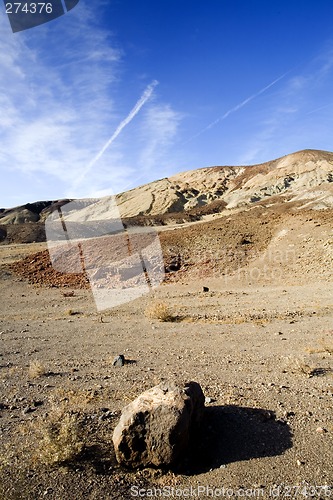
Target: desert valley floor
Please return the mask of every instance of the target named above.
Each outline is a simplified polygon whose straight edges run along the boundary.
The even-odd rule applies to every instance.
[[[10,267],[12,263],[46,248],[44,243],[0,246],[1,279],[0,360],[1,389],[0,408],[1,453],[0,460],[0,499],[129,499],[142,488],[141,493],[150,492],[149,488],[176,488],[180,496],[185,488],[210,487],[221,497],[255,496],[268,498],[289,496],[325,498],[333,497],[333,390],[332,269],[331,210],[298,216],[294,219],[278,217],[270,240],[265,243],[266,253],[260,252],[247,260],[244,268],[233,266],[233,273],[216,275],[204,266],[196,275],[194,265],[185,273],[136,300],[106,311],[97,312],[91,290],[74,286],[52,287],[33,282]],[[164,380],[199,382],[206,397],[206,411],[200,433],[195,438],[186,458],[172,471],[148,469],[133,471],[121,468],[115,460],[111,437],[123,407],[142,392]],[[52,449],[46,450],[45,422],[63,418],[73,414],[81,428],[82,452],[72,463],[52,464]],[[158,301],[168,306],[171,316],[166,322],[149,317],[145,311]],[[112,362],[117,354],[123,354],[128,362],[122,367],[113,367]],[[286,249],[295,248],[302,248],[302,260],[293,253],[289,263]],[[43,367],[39,374],[30,370],[34,361]],[[273,247],[278,252],[274,258],[268,253]],[[199,498],[211,498],[208,490]],[[173,238],[179,230],[168,231]]]

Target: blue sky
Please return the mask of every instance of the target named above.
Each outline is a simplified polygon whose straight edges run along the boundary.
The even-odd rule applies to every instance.
[[[43,26],[13,34],[1,3],[0,8],[0,140],[1,208],[38,200],[107,195],[185,170],[216,165],[245,165],[263,162],[305,148],[332,150],[333,130],[333,1],[327,0],[314,2],[245,0],[95,0],[91,2],[80,0],[79,5],[67,14]]]

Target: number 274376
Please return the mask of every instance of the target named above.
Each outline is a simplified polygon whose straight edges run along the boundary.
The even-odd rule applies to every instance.
[[[6,14],[18,14],[22,13],[31,14],[41,14],[45,13],[48,14],[52,13],[52,3],[31,3],[29,4],[21,2],[15,2],[11,3],[6,3]]]

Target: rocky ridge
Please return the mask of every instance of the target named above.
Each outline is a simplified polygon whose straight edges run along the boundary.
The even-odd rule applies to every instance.
[[[145,216],[153,216],[177,213],[188,213],[201,207],[211,207],[215,209],[214,203],[218,202],[227,209],[245,209],[259,202],[267,202],[275,204],[283,202],[297,202],[300,208],[324,209],[333,207],[333,153],[314,150],[303,150],[263,164],[248,166],[220,166],[196,169],[177,174],[171,177],[155,181],[119,194],[115,198],[110,196],[99,199],[76,200],[71,206],[69,202],[74,200],[42,201],[8,209],[0,209],[0,223],[2,230],[4,225],[30,223],[43,223],[51,213],[66,205],[68,206],[66,216],[68,220],[83,222],[104,220],[117,217],[126,218]]]

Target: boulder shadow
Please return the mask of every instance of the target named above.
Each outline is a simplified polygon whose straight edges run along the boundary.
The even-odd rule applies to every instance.
[[[137,360],[130,359],[126,359],[125,357],[124,363],[125,365],[128,364],[137,364]]]
[[[273,411],[264,409],[228,405],[224,406],[206,407],[200,429],[193,432],[191,443],[185,458],[177,471],[187,475],[200,474],[233,462],[280,455],[292,446],[292,434],[289,426],[285,421],[277,420]]]

